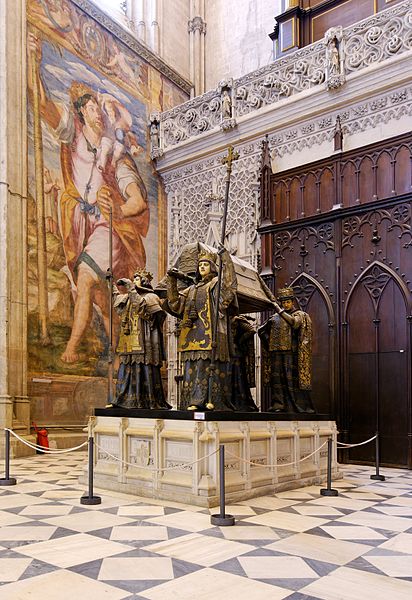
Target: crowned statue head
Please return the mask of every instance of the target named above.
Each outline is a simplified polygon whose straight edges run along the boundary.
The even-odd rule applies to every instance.
[[[294,305],[295,295],[293,287],[285,287],[283,288],[279,288],[277,294],[277,298],[280,303],[285,310],[291,310]]]
[[[203,280],[212,277],[216,275],[218,271],[216,263],[217,261],[217,255],[214,253],[207,250],[202,250],[198,256],[198,273]]]
[[[141,268],[136,270],[133,276],[133,280],[136,288],[146,290],[154,290],[151,282],[153,279],[153,274],[145,268]]]

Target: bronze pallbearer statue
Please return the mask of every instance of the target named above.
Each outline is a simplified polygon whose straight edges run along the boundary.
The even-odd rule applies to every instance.
[[[168,274],[168,307],[173,314],[181,319],[178,347],[183,365],[183,381],[181,393],[182,408],[192,410],[200,409],[235,410],[232,400],[232,374],[229,342],[231,325],[229,316],[230,310],[234,310],[236,299],[236,277],[233,265],[228,252],[223,247],[220,253],[223,266],[222,281],[219,303],[219,314],[217,326],[217,338],[215,340],[217,291],[217,255],[203,249],[198,256],[198,266],[196,282],[179,293],[177,285],[177,279],[187,279],[185,274],[176,269],[169,269]],[[216,352],[214,364],[211,369],[212,354],[214,343]]]
[[[120,317],[120,332],[117,351],[120,361],[115,396],[112,405],[124,408],[157,409],[170,409],[171,407],[165,400],[160,371],[165,355],[163,343],[162,326],[166,315],[161,307],[159,298],[153,291],[151,283],[152,275],[144,269],[140,269],[135,273],[133,283],[128,279],[119,279],[117,285],[126,287],[127,293],[121,294],[115,285],[113,290],[114,308]]]
[[[294,292],[292,288],[278,289],[278,299],[281,305],[276,302],[272,303],[277,313],[270,318],[259,328],[258,333],[262,341],[264,359],[263,363],[264,383],[270,387],[271,393],[271,404],[269,411],[278,412],[315,413],[310,394],[311,387],[312,331],[312,324],[309,315],[294,306]]]

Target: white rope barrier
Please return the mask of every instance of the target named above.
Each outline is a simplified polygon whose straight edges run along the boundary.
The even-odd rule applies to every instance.
[[[342,446],[344,448],[353,448],[355,447],[364,445],[372,441],[377,438],[377,437],[376,433],[374,436],[367,440],[359,443],[357,444],[348,444],[341,442],[337,441],[337,445]]]
[[[215,450],[209,454],[204,456],[197,460],[190,463],[182,463],[182,464],[170,467],[161,467],[155,468],[140,466],[135,463],[131,463],[123,460],[110,453],[106,450],[102,448],[94,441],[94,446],[96,447],[103,453],[117,461],[125,465],[153,472],[171,471],[172,470],[182,469],[182,467],[192,466],[216,454],[219,450]]]
[[[40,450],[46,454],[63,454],[71,452],[80,449],[88,444],[87,440],[78,446],[72,448],[64,449],[53,449],[30,442],[21,437],[12,430],[8,428],[5,428],[4,431],[9,431],[14,437],[27,446],[35,450]]]
[[[231,456],[239,460],[244,463],[252,465],[256,467],[267,468],[276,468],[287,466],[291,466],[303,461],[309,458],[315,454],[323,448],[328,442],[327,439],[323,444],[308,455],[299,460],[284,464],[280,463],[274,464],[262,464],[247,460],[240,457],[227,450],[226,449],[226,454]]]

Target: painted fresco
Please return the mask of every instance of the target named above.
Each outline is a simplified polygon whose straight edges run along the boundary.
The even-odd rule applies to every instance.
[[[29,180],[28,225],[28,266],[29,314],[28,318],[29,370],[32,374],[87,376],[102,377],[107,373],[109,314],[107,275],[111,255],[114,279],[131,276],[135,268],[145,266],[154,273],[155,282],[164,263],[164,219],[163,194],[158,177],[149,157],[147,125],[149,113],[186,100],[184,93],[174,84],[141,59],[100,25],[67,0],[30,0],[28,4]],[[112,236],[110,232],[110,212],[112,216]]]

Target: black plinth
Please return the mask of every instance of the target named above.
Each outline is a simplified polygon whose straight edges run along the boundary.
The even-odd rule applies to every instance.
[[[14,478],[10,478],[10,477],[8,478],[1,478],[0,481],[0,486],[9,486],[16,485],[16,479]]]
[[[320,494],[323,496],[337,496],[339,495],[338,490],[331,488],[324,488],[320,489]]]
[[[80,499],[80,503],[83,505],[97,505],[101,504],[102,501],[100,496],[82,496]]]
[[[217,526],[231,526],[235,525],[235,520],[234,516],[227,514],[226,513],[223,517],[219,514],[213,514],[215,515],[211,515],[211,524]]]
[[[326,421],[332,420],[330,415],[310,413],[252,412],[218,411],[190,411],[168,410],[130,409],[113,407],[109,408],[94,408],[94,416],[142,418],[181,420],[225,421]]]

